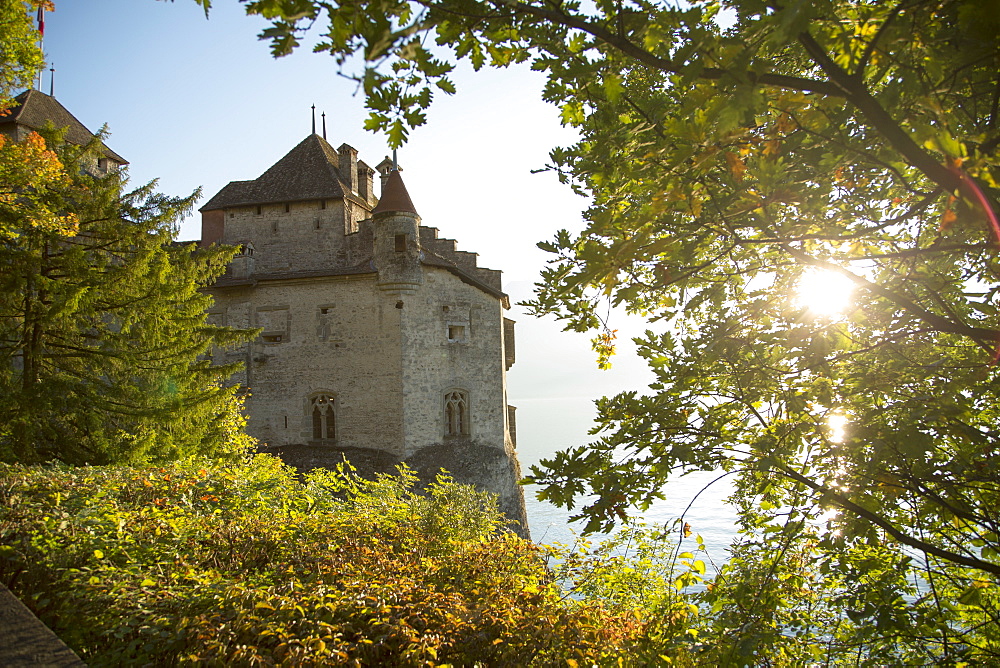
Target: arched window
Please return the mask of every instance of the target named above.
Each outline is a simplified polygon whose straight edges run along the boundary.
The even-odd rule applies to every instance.
[[[311,405],[313,439],[318,440],[331,440],[336,438],[335,398],[327,394],[318,394],[312,398]]]
[[[469,407],[468,396],[466,392],[459,390],[448,391],[445,397],[445,436],[460,436],[469,434]]]

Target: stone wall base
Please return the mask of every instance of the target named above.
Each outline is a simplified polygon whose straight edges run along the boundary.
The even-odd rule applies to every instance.
[[[4,585],[0,584],[0,666],[7,668],[86,668],[86,666],[72,650],[67,646],[14,595]]]
[[[480,490],[498,495],[499,508],[504,515],[517,523],[510,528],[519,535],[530,540],[522,487],[516,483],[521,477],[520,466],[515,456],[509,455],[499,448],[485,446],[463,440],[424,448],[404,461],[385,451],[362,448],[339,448],[328,446],[288,445],[265,448],[261,451],[277,455],[287,464],[304,473],[315,468],[332,468],[345,459],[364,477],[371,477],[379,473],[393,474],[398,463],[405,463],[417,473],[423,483],[432,482],[443,468],[457,483],[470,484]]]

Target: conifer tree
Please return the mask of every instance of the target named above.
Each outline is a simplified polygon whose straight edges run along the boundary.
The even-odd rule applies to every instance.
[[[55,130],[44,139],[35,133],[23,143],[8,142],[0,152],[39,150],[53,178],[21,178],[16,159],[4,162],[10,169],[0,171],[9,198],[0,201],[0,365],[0,458],[28,463],[54,459],[73,464],[165,459],[232,448],[241,440],[235,388],[224,386],[235,365],[214,365],[209,354],[212,346],[237,345],[248,333],[206,324],[205,312],[211,298],[198,290],[222,273],[234,249],[215,247],[204,249],[174,243],[177,223],[198,196],[175,198],[155,192],[155,182],[129,192],[125,171],[96,169],[101,135],[84,147],[66,144]],[[59,224],[39,224],[39,214],[52,215]]]

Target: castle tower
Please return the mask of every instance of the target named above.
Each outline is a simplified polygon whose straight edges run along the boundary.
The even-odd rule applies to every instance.
[[[230,182],[202,208],[202,242],[238,245],[242,251],[211,291],[216,301],[209,317],[221,324],[263,328],[260,337],[249,345],[212,354],[245,361],[245,370],[236,380],[247,387],[248,432],[300,469],[337,464],[345,456],[363,472],[391,471],[404,461],[430,480],[444,467],[458,480],[499,494],[501,508],[528,535],[514,439],[514,408],[507,405],[505,372],[513,362],[513,322],[503,317],[510,301],[501,289],[500,272],[478,267],[475,254],[456,250],[453,240],[438,238],[437,229],[423,226],[398,170],[379,164],[383,183],[380,199],[374,196],[372,171],[346,143],[337,150],[313,133],[255,180]]]
[[[5,135],[16,141],[23,141],[31,132],[40,130],[50,121],[54,127],[64,129],[66,142],[76,145],[85,145],[93,139],[94,133],[88,129],[54,97],[45,94],[37,90],[29,89],[16,96],[14,104],[5,115],[0,116],[0,133]],[[99,173],[106,173],[128,164],[124,158],[102,144],[102,155],[96,159],[96,164],[91,164],[87,169]]]
[[[373,250],[373,263],[378,273],[377,284],[379,289],[398,295],[414,293],[423,281],[421,266],[421,247],[419,235],[420,219],[411,201],[399,172],[394,169],[387,178],[378,205],[372,210]]]

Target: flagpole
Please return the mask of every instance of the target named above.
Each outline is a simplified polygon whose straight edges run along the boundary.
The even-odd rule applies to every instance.
[[[39,32],[38,45],[39,49],[44,59],[44,27],[45,29],[44,14],[45,10],[43,7],[39,7],[36,15],[38,34]],[[42,91],[44,66],[38,71],[38,81],[37,90]]]

